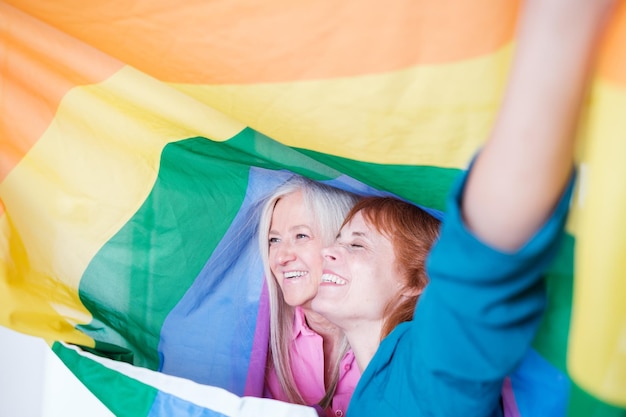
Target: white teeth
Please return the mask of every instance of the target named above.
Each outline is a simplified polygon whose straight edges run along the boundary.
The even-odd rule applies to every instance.
[[[288,271],[290,272],[285,272],[283,275],[285,279],[293,278],[296,277],[300,277],[305,275],[308,273],[305,271]]]
[[[348,282],[347,281],[341,278],[331,274],[323,274],[321,280],[323,282],[329,283],[330,282],[334,283],[338,285],[344,285]]]

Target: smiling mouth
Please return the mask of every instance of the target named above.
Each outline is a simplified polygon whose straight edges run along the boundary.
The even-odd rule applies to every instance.
[[[298,278],[304,276],[308,274],[308,272],[304,271],[290,271],[284,273],[283,276],[285,279],[289,279]]]
[[[335,275],[331,274],[323,274],[321,280],[322,283],[332,283],[338,285],[344,285],[348,282],[347,281]]]

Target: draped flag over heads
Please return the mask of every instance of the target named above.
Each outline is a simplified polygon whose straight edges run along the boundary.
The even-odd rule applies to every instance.
[[[273,189],[294,173],[366,195],[392,194],[434,210],[441,210],[448,187],[488,136],[501,98],[515,44],[515,28],[519,3],[494,0],[284,1],[150,1],[0,0],[0,325],[45,339],[64,362],[103,403],[119,416],[172,416],[316,415],[312,409],[254,397],[262,396],[269,324],[262,268],[255,238],[259,204]],[[549,309],[534,344],[537,361],[548,364],[554,378],[564,378],[567,388],[561,395],[569,416],[626,416],[626,280],[626,236],[625,139],[622,126],[626,108],[626,6],[622,3],[606,37],[579,131],[580,175],[567,229],[567,242],[548,275]],[[522,416],[529,405],[519,396],[517,406]]]

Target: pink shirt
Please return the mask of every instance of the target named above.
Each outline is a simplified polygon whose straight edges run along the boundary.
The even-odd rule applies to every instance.
[[[325,393],[324,374],[323,340],[321,336],[309,328],[305,321],[304,312],[300,307],[296,307],[294,320],[293,333],[290,348],[290,361],[295,383],[307,404],[314,405],[322,399]],[[350,349],[342,359],[340,365],[340,373],[337,388],[330,407],[325,410],[326,417],[344,417],[351,397],[361,375],[353,353]],[[276,375],[272,368],[267,377],[269,390],[272,397],[279,400],[287,401],[287,397],[280,386]]]

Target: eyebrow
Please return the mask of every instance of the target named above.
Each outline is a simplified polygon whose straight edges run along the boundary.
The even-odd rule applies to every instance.
[[[355,231],[351,233],[351,236],[356,237],[354,236],[359,237],[368,238],[368,236],[366,232],[363,232]],[[341,232],[340,232],[336,235],[336,239],[338,239],[342,237]]]
[[[311,231],[313,230],[312,227],[309,226],[305,224],[299,224],[301,225],[296,225],[288,229],[289,232],[295,231],[303,228],[309,230],[307,231]],[[280,234],[274,229],[270,229],[268,233],[269,234]]]

